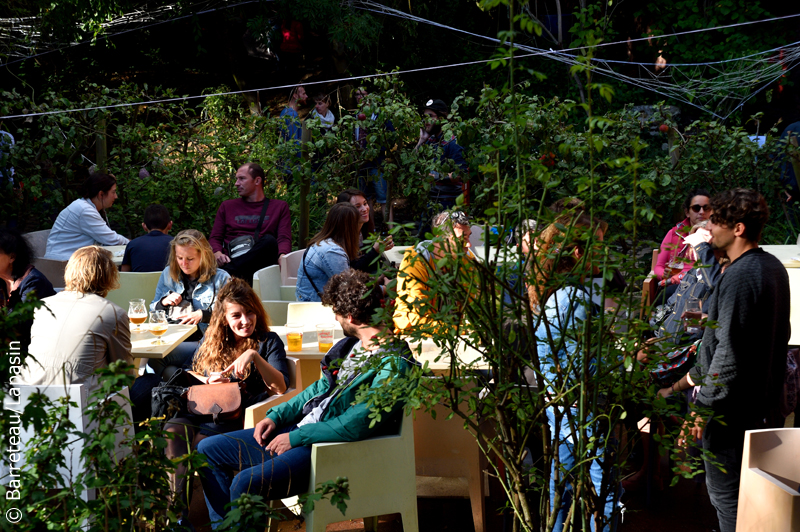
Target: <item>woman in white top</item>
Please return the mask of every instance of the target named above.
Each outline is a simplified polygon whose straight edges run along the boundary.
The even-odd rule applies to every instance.
[[[117,359],[132,363],[129,319],[126,311],[104,298],[109,291],[119,287],[119,275],[110,252],[96,246],[82,247],[74,253],[67,264],[65,272],[65,290],[41,301],[46,305],[35,310],[27,365],[19,376],[22,382],[29,385],[88,384],[91,390],[96,384],[95,370],[106,366]]]
[[[129,240],[113,231],[99,212],[111,207],[117,197],[116,191],[117,187],[115,176],[107,174],[93,173],[83,184],[83,197],[74,201],[59,214],[49,235],[46,248],[45,258],[56,260],[69,260],[74,251],[84,246],[97,245],[103,246],[126,245]]]

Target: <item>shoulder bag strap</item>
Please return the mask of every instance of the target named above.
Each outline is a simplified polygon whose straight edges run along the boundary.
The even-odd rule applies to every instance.
[[[260,231],[270,200],[269,198],[265,198],[260,215],[257,226],[254,235],[254,239],[257,243],[260,237]]]
[[[302,260],[302,265],[304,273],[306,277],[312,285],[313,288],[319,297],[321,298],[322,296],[321,292],[318,289],[316,285],[308,274],[306,266],[306,256],[310,248],[306,248],[303,255]]]

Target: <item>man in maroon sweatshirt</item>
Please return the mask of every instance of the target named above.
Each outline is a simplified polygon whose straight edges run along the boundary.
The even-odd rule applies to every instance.
[[[264,190],[265,172],[259,164],[248,163],[237,169],[235,186],[241,198],[224,201],[219,207],[209,240],[219,266],[232,275],[252,284],[253,274],[258,270],[277,263],[280,256],[291,252],[291,222],[289,206],[285,201],[265,198]],[[247,252],[232,259],[227,245],[234,239],[241,236],[254,236],[263,211],[264,215],[255,245]],[[264,212],[265,202],[268,202]]]

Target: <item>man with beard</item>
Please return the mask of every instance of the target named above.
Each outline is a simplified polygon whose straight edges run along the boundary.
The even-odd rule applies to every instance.
[[[252,284],[253,274],[258,270],[278,263],[279,256],[291,252],[291,222],[289,206],[285,201],[265,198],[264,190],[265,172],[259,164],[248,163],[237,169],[235,186],[240,197],[222,202],[216,215],[209,240],[219,267],[236,277]],[[239,237],[252,237],[254,241],[251,248]]]
[[[346,336],[332,347],[321,362],[322,377],[294,398],[269,410],[267,417],[254,428],[211,437],[202,441],[197,449],[209,459],[203,475],[203,485],[213,529],[218,528],[225,515],[225,505],[245,493],[258,494],[267,499],[278,499],[307,491],[310,473],[312,444],[322,442],[343,442],[358,441],[380,434],[396,433],[403,406],[403,402],[396,402],[390,412],[384,412],[380,422],[371,427],[370,410],[365,402],[356,402],[356,392],[363,386],[378,388],[389,378],[410,369],[411,352],[406,342],[390,336],[374,315],[382,302],[382,292],[377,285],[370,286],[371,277],[366,273],[351,269],[332,277],[325,288],[322,303],[331,307]]]
[[[717,512],[721,532],[734,532],[736,526],[739,484],[745,431],[773,427],[780,424],[779,413],[786,368],[787,347],[790,336],[790,291],[788,273],[777,258],[759,248],[758,242],[770,212],[765,199],[756,191],[738,188],[723,193],[711,199],[711,247],[725,252],[731,261],[703,310],[716,325],[705,330],[696,365],[676,385],[658,392],[663,396],[699,385],[696,404],[711,410],[711,416],[704,420],[697,416],[690,432],[696,439],[702,435],[703,448],[714,454],[714,462],[705,461],[706,480],[709,496]],[[700,317],[687,312],[684,317],[696,319]]]

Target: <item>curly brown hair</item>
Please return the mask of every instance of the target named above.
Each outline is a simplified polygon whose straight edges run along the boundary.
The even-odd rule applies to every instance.
[[[760,239],[763,228],[769,218],[769,208],[765,199],[761,194],[753,190],[741,188],[736,188],[721,193],[713,197],[710,202],[712,213],[710,218],[712,223],[716,225],[723,225],[731,229],[738,223],[744,224],[745,228],[744,234],[748,241],[756,242]]]
[[[360,324],[372,325],[374,321],[373,315],[376,310],[381,307],[383,300],[383,294],[378,284],[373,282],[372,276],[362,271],[350,269],[332,276],[325,287],[321,298],[323,305],[332,307],[334,314],[345,317],[349,316]]]
[[[202,374],[206,371],[221,371],[229,365],[248,349],[258,349],[259,339],[269,331],[269,318],[258,296],[254,291],[243,279],[233,278],[219,291],[218,296],[203,342],[193,360],[192,369],[196,372]],[[231,329],[226,318],[226,303],[233,303],[241,305],[245,310],[256,314],[256,324],[253,334],[242,342],[237,343],[237,337]]]

